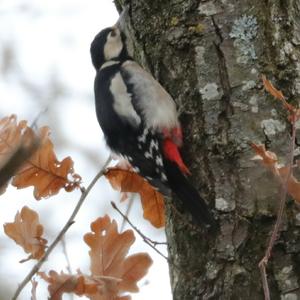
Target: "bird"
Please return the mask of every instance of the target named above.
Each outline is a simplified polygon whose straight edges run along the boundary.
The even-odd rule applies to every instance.
[[[183,137],[175,102],[171,96],[151,74],[143,68],[129,55],[126,44],[126,36],[118,22],[116,25],[103,29],[96,35],[91,44],[90,51],[92,63],[96,71],[94,87],[96,115],[107,145],[112,153],[125,159],[132,167],[140,175],[156,189],[166,197],[171,197],[173,192],[183,203],[183,207],[189,211],[197,224],[209,228],[215,228],[216,223],[212,214],[205,201],[188,179],[189,170],[183,161],[180,151],[182,144]]]

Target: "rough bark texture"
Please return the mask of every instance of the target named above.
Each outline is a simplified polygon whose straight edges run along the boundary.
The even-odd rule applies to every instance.
[[[126,21],[127,33],[135,58],[156,77],[175,99],[178,106],[185,135],[183,153],[193,175],[191,179],[214,211],[221,226],[216,237],[200,229],[193,229],[187,216],[180,217],[173,206],[182,214],[182,209],[175,199],[172,205],[168,205],[168,224],[166,229],[169,246],[169,255],[177,267],[169,266],[174,300],[215,299],[263,299],[263,294],[260,275],[257,265],[263,255],[275,218],[278,201],[278,185],[269,172],[251,159],[254,155],[249,146],[250,141],[264,143],[284,161],[288,148],[290,127],[280,103],[263,92],[260,76],[263,72],[293,101],[299,100],[300,88],[300,2],[296,0],[239,0],[200,1],[192,0],[172,0],[168,1],[148,0],[133,0],[125,2],[118,0],[116,4],[119,10],[126,4],[129,8],[129,15]],[[300,215],[293,201],[289,199],[280,237],[277,242],[267,270],[272,299],[300,299],[299,280],[300,241],[299,236]]]

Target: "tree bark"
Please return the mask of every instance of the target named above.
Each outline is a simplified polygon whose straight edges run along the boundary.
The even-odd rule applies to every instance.
[[[279,187],[271,173],[251,159],[254,155],[248,142],[262,143],[278,154],[279,160],[285,161],[288,152],[290,128],[284,111],[280,103],[263,91],[260,75],[265,74],[293,101],[299,99],[300,89],[300,2],[296,0],[277,1],[273,0],[219,0],[212,1],[178,0],[161,1],[153,0],[133,0],[125,2],[118,0],[116,5],[120,12],[126,4],[129,8],[129,14],[126,20],[127,36],[136,60],[149,70],[174,98],[178,107],[185,138],[182,152],[192,174],[191,180],[214,211],[220,227],[216,236],[191,225],[191,219],[176,200],[167,204],[168,223],[166,229],[169,247],[169,255],[174,264],[170,264],[170,270],[173,298],[177,300],[206,299],[264,299],[258,263],[263,256],[276,216],[279,199]],[[267,269],[271,299],[300,299],[299,280],[300,273],[299,262],[300,241],[299,236],[300,215],[295,203],[289,199],[282,228]]]

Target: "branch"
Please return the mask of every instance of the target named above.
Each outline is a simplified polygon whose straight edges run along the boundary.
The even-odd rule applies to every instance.
[[[166,256],[160,251],[155,247],[158,245],[167,245],[167,243],[165,242],[160,242],[154,241],[149,238],[142,233],[128,218],[127,216],[123,214],[113,201],[111,201],[111,204],[114,209],[124,218],[133,229],[133,230],[137,232],[137,233],[148,246],[149,246],[162,257],[169,263],[167,264],[174,266],[174,268],[175,268],[189,277],[192,277],[192,275],[187,273],[183,270],[177,265],[168,257]]]
[[[28,274],[20,284],[12,298],[12,300],[16,300],[21,292],[34,275],[38,272],[41,267],[56,246],[61,240],[70,227],[75,222],[74,220],[84,201],[93,187],[96,183],[100,177],[102,177],[108,165],[111,161],[111,157],[109,157],[100,171],[94,178],[86,189],[82,187],[81,190],[82,193],[74,210],[66,223],[55,239],[49,247],[41,259],[36,263]]]
[[[167,260],[169,262],[170,262],[169,258],[159,251],[155,246],[160,245],[167,245],[167,243],[165,242],[160,242],[154,241],[149,238],[142,233],[128,218],[127,216],[123,214],[113,201],[111,201],[111,205],[128,223],[140,236],[146,244],[147,244],[161,256]]]

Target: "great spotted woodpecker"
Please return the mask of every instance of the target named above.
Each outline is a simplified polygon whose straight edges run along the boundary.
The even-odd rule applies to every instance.
[[[172,191],[178,196],[197,222],[208,227],[215,227],[215,222],[206,204],[197,191],[189,182],[186,177],[189,173],[188,169],[182,160],[179,148],[182,144],[182,132],[178,118],[175,104],[172,98],[160,84],[154,78],[129,56],[126,45],[126,38],[119,25],[115,25],[98,33],[91,44],[91,54],[92,62],[97,72],[94,85],[96,112],[99,123],[102,129],[108,146],[114,153],[123,157],[131,164],[134,169],[164,195],[169,197]]]

